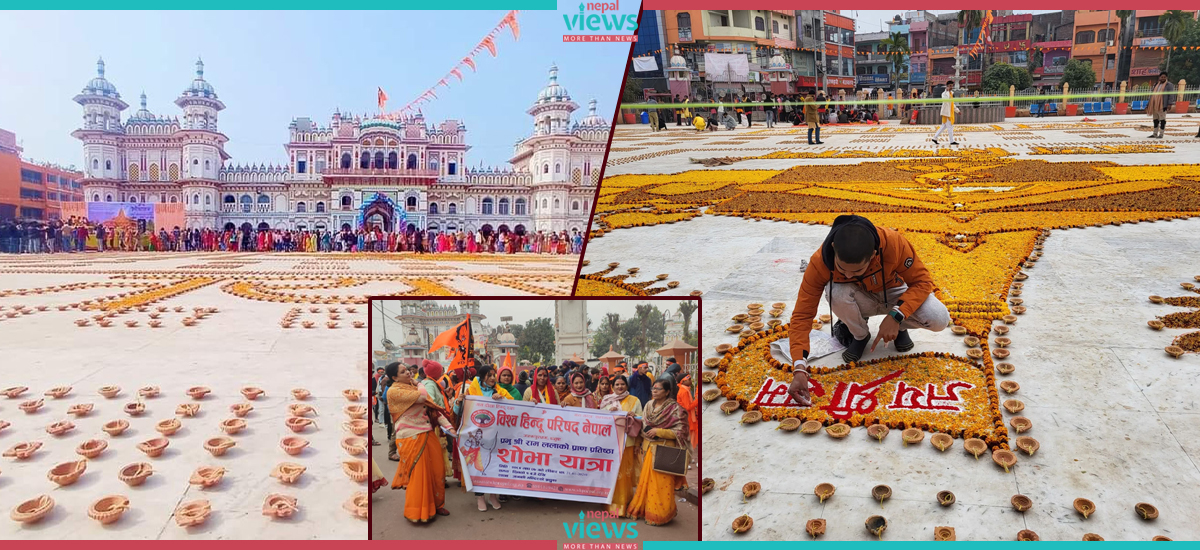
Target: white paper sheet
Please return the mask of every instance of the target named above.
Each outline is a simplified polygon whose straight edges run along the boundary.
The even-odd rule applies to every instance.
[[[810,363],[825,356],[845,350],[845,346],[832,337],[828,332],[813,330],[809,334],[810,342],[810,348],[808,359]],[[770,348],[772,357],[781,362],[788,365],[792,364],[790,353],[790,338],[782,338],[771,343]]]

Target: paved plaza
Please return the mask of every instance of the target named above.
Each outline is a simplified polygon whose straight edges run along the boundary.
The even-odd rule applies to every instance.
[[[933,540],[935,526],[953,526],[958,540],[1015,540],[1022,529],[1035,532],[1042,540],[1079,540],[1090,532],[1109,540],[1194,539],[1200,536],[1190,504],[1200,483],[1200,413],[1193,397],[1200,389],[1200,357],[1189,351],[1176,360],[1163,349],[1176,342],[1194,352],[1200,300],[1189,286],[1200,273],[1200,181],[1198,117],[1170,116],[1165,140],[1149,140],[1149,117],[1017,119],[995,125],[959,126],[957,148],[930,144],[931,127],[886,124],[825,127],[822,146],[807,146],[803,128],[760,126],[735,131],[650,133],[646,127],[617,126],[594,225],[579,288],[593,294],[702,294],[704,360],[715,381],[700,388],[719,394],[703,405],[704,475],[715,485],[704,497],[704,539],[792,540],[805,537],[805,521],[823,517],[829,540],[874,540],[863,524],[873,514],[887,518],[883,540]],[[836,353],[813,363],[825,393],[804,409],[772,392],[791,378],[770,359],[766,344],[784,336],[806,262],[827,234],[834,216],[852,212],[903,231],[928,267],[957,327],[982,341],[970,348],[961,334],[912,331],[916,348],[903,355],[886,346],[847,366]],[[853,426],[845,439],[776,429],[787,418]],[[751,531],[736,536],[730,526],[743,513],[755,521]],[[1072,507],[1078,498],[1092,500],[1096,511],[1086,519]],[[880,442],[861,427],[875,422],[892,428]],[[1010,473],[993,460],[995,450],[1015,453]],[[981,439],[985,447],[977,460],[963,449],[966,439]],[[1157,506],[1159,518],[1147,521],[1134,508],[1140,502]],[[951,447],[941,452],[930,443],[937,432],[951,435]],[[1032,508],[1020,513],[1009,502],[1018,493],[1032,500]],[[813,488],[826,481],[837,488],[822,504]],[[871,488],[889,485],[893,496],[880,505]],[[741,488],[750,481],[762,484],[761,493],[747,500]],[[952,491],[957,501],[949,507],[938,505],[937,492]],[[841,411],[833,400],[847,396],[860,412]],[[921,441],[905,445],[903,429],[916,427]],[[740,423],[749,409],[764,414],[762,422]],[[731,156],[710,167],[689,161]],[[905,402],[890,375],[907,382]],[[951,410],[910,410],[937,402]],[[1164,321],[1163,331],[1146,326],[1150,320]]]
[[[0,389],[24,385],[30,389],[15,398],[0,397],[0,449],[4,452],[22,442],[39,441],[43,446],[28,459],[0,458],[0,508],[5,514],[24,501],[46,494],[56,501],[51,513],[39,522],[25,526],[10,520],[0,522],[0,538],[266,538],[363,539],[368,524],[342,506],[367,486],[346,474],[344,463],[367,459],[344,450],[349,406],[366,404],[365,396],[351,403],[343,390],[366,390],[367,295],[399,294],[432,295],[567,293],[578,257],[472,256],[415,257],[408,254],[89,253],[0,257]],[[55,465],[80,459],[75,448],[91,438],[108,442],[107,450],[89,461],[82,478],[61,488],[46,477]],[[224,435],[220,423],[235,416],[229,407],[246,401],[253,406],[243,431],[230,436],[237,445],[220,457],[204,449],[207,439]],[[161,456],[151,458],[137,449],[139,443],[159,437],[157,423],[177,417],[178,405],[200,404],[195,416],[179,416],[182,426]],[[104,526],[88,518],[88,506],[113,493],[129,497],[131,507],[118,522]],[[285,424],[296,387],[306,389],[316,425],[294,434]],[[179,528],[173,515],[180,503],[208,499],[213,513],[202,526]],[[263,500],[273,492],[297,498],[299,511],[280,520],[262,515]],[[222,482],[207,489],[188,484],[193,472],[202,465],[227,468]],[[155,473],[141,486],[127,486],[117,475],[127,464],[148,462]],[[269,476],[280,462],[300,463],[307,471],[289,486]],[[279,443],[287,436],[302,436],[310,444],[295,456],[285,453]],[[117,437],[101,431],[107,422],[125,419],[131,426]],[[56,437],[45,428],[61,420],[70,420],[76,428]],[[68,416],[68,407],[90,403],[95,407],[84,417]],[[28,415],[19,407],[23,402],[44,399],[43,407]],[[124,412],[125,405],[141,401],[146,411],[137,417]],[[213,393],[193,401],[188,389],[206,385]],[[110,400],[97,393],[102,386],[120,386],[120,393]],[[266,391],[251,402],[240,391],[250,385]],[[139,388],[159,386],[159,396],[139,399]],[[73,389],[58,399],[42,394],[62,385]]]

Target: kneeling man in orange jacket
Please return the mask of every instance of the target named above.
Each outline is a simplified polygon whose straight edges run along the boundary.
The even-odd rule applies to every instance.
[[[911,244],[896,230],[876,227],[864,217],[853,215],[837,216],[821,248],[812,255],[804,274],[790,322],[789,337],[794,376],[788,392],[799,405],[810,406],[807,357],[809,352],[809,334],[823,294],[829,302],[832,314],[839,320],[832,327],[833,336],[848,348],[841,355],[845,362],[857,361],[864,355],[871,336],[868,324],[868,317],[885,315],[870,351],[880,342],[893,343],[898,352],[907,352],[914,346],[907,329],[921,328],[937,332],[945,329],[950,323],[949,311],[933,294],[934,284],[928,271],[917,256]]]

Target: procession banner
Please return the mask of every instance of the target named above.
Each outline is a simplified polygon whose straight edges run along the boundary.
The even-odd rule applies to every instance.
[[[625,433],[616,423],[625,413],[470,396],[465,399],[462,427],[459,431],[458,444],[467,491],[610,504],[625,443]]]

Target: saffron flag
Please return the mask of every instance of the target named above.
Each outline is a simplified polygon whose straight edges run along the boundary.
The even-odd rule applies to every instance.
[[[377,92],[378,106],[381,111],[385,110],[385,106],[388,99],[387,95],[380,86]]]
[[[518,21],[517,23],[516,14],[517,12],[514,10],[509,13],[506,17],[504,21],[510,29],[512,33],[514,40],[519,40],[520,31]]]
[[[493,39],[489,36],[482,41],[481,46],[486,47],[493,57],[497,57],[497,52],[495,44]]]
[[[476,69],[476,64],[474,60],[471,56],[466,57],[462,61],[466,64],[471,67],[471,68],[474,72]]]
[[[431,344],[429,353],[433,353],[443,347],[451,346],[451,362],[447,370],[453,370],[459,368],[465,369],[472,366],[471,357],[471,351],[473,347],[473,339],[470,326],[470,316],[469,313],[464,321],[437,336]]]
[[[506,353],[502,363],[502,367],[512,369],[514,369],[513,361],[511,355],[511,351],[506,350]]]
[[[455,68],[451,70],[451,74],[457,77],[460,81],[460,83],[463,79],[463,77],[461,71],[457,68]]]

